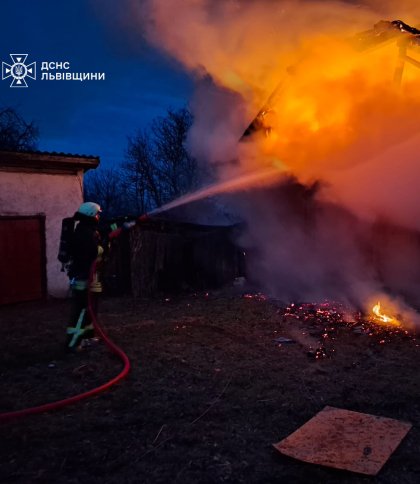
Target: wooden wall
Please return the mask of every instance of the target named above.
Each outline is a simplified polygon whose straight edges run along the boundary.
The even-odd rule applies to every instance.
[[[149,297],[161,294],[168,294],[194,290],[201,290],[218,288],[233,281],[235,277],[243,275],[244,264],[242,251],[236,247],[234,241],[237,227],[206,226],[165,221],[155,220],[141,223],[121,235],[113,244],[104,272],[104,278],[108,293],[130,293],[136,297]]]

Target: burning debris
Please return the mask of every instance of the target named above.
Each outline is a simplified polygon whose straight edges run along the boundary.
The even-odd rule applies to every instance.
[[[350,329],[353,333],[367,336],[372,338],[372,343],[379,344],[384,344],[397,338],[401,338],[410,341],[418,346],[418,342],[415,332],[404,328],[403,324],[396,319],[382,313],[380,301],[373,307],[372,314],[366,314],[361,311],[353,311],[341,303],[326,302],[318,304],[313,303],[301,304],[291,304],[285,308],[283,315],[283,321],[290,319],[296,319],[303,323],[311,335],[319,337],[319,347],[310,349],[307,355],[318,359],[332,357],[335,351],[334,341],[337,340],[339,331],[344,328]]]
[[[356,42],[361,49],[381,44],[390,40],[396,40],[407,43],[411,47],[420,47],[420,30],[416,28],[412,27],[400,20],[388,21],[381,20],[374,25],[373,29],[368,30],[357,35],[356,38]]]
[[[317,360],[327,358],[332,358],[336,350],[336,343],[342,330],[349,330],[356,335],[363,335],[371,338],[373,344],[383,345],[398,339],[407,340],[419,347],[416,331],[407,330],[401,320],[382,313],[380,301],[372,309],[371,314],[367,314],[362,311],[356,311],[340,303],[326,301],[322,303],[305,303],[297,304],[293,303],[277,311],[282,317],[283,323],[292,322],[292,327],[288,329],[288,336],[275,335],[274,342],[280,347],[297,342],[307,349],[308,356]],[[268,297],[261,293],[245,293],[242,298],[255,301],[270,301]],[[279,302],[271,300],[275,304]]]

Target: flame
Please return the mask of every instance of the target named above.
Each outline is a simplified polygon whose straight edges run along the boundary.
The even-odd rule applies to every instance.
[[[339,38],[314,37],[306,41],[308,57],[296,62],[292,75],[288,74],[281,90],[270,102],[270,111],[262,120],[265,133],[272,133],[276,136],[265,136],[258,139],[258,150],[268,157],[279,156],[292,172],[304,180],[314,176],[328,178],[331,171],[365,162],[374,155],[405,139],[414,132],[412,107],[420,108],[420,96],[413,91],[420,88],[420,69],[406,67],[403,91],[391,81],[395,71],[396,44],[389,44],[369,53],[356,52],[349,43]],[[405,127],[402,131],[396,126],[400,123]]]
[[[373,306],[372,311],[375,315],[375,319],[381,322],[388,324],[399,324],[399,323],[396,319],[389,316],[383,313],[382,314],[380,301],[378,301],[376,305]]]
[[[223,106],[223,126],[231,122],[232,138],[239,139],[247,126],[258,115],[261,136],[253,136],[253,143],[237,147],[244,171],[272,166],[272,159],[282,159],[281,172],[292,173],[305,183],[316,177],[334,183],[344,169],[368,163],[373,156],[406,139],[418,132],[418,114],[420,110],[420,70],[415,63],[405,62],[401,83],[394,82],[399,60],[398,38],[376,44],[374,38],[368,48],[359,48],[355,39],[359,33],[368,31],[381,19],[391,20],[404,14],[404,20],[412,25],[419,24],[417,3],[411,0],[403,9],[390,1],[386,10],[380,10],[374,0],[365,8],[345,2],[270,2],[262,1],[238,2],[214,2],[210,0],[148,0],[144,23],[147,38],[158,47],[169,52],[198,77],[209,76],[216,85],[236,95],[243,105]],[[209,125],[195,132],[198,146],[203,146],[203,139],[210,150],[217,151],[225,138],[214,127],[209,114]],[[420,49],[409,48],[409,56],[420,62]],[[213,107],[210,101],[198,114],[198,118]],[[240,121],[229,114],[234,108]],[[395,169],[394,158],[388,168]],[[208,158],[220,161],[216,155]],[[387,173],[386,166],[380,172]]]

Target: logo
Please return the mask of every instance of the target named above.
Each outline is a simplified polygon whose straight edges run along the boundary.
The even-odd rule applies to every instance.
[[[29,54],[10,54],[13,64],[7,64],[6,62],[2,62],[2,80],[12,77],[13,78],[10,87],[21,87],[23,88],[28,87],[25,78],[26,77],[36,80],[36,62],[26,65],[25,62]]]

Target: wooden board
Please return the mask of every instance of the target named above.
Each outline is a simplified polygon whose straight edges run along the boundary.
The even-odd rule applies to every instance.
[[[327,406],[325,408],[291,435],[274,445],[277,450],[283,454],[307,462],[369,475],[376,475],[380,470],[412,427],[410,423]]]

